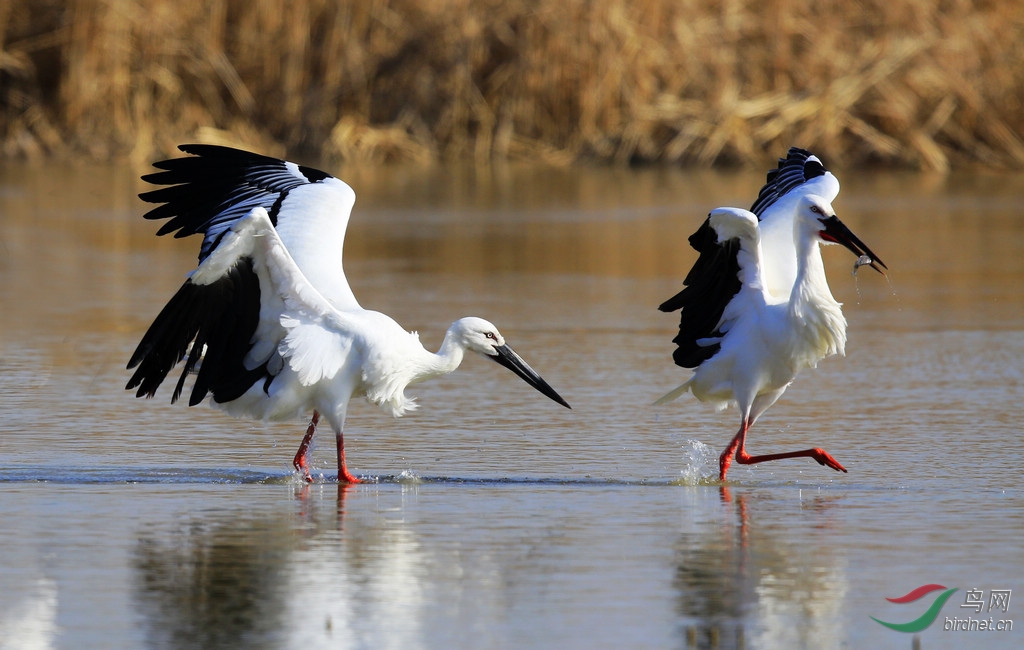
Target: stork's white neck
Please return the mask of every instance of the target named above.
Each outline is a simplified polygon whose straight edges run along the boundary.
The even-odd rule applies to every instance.
[[[788,313],[795,332],[799,332],[798,339],[804,341],[806,348],[803,352],[814,358],[807,363],[812,366],[821,358],[835,354],[845,355],[846,330],[847,324],[839,303],[833,297],[827,283],[817,233],[809,236],[796,229],[795,238],[797,253],[797,272],[796,281],[791,293]]]
[[[410,384],[451,373],[459,367],[465,356],[465,347],[459,342],[456,334],[450,328],[436,353],[423,349],[419,359],[419,363],[415,364]]]
[[[458,341],[458,337],[451,327],[446,333],[445,337],[437,353],[433,355],[436,361],[438,374],[446,374],[451,372],[458,368],[464,358],[465,352],[465,348],[463,344]]]

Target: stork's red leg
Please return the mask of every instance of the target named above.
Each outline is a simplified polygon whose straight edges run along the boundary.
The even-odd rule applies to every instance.
[[[755,456],[748,455],[741,447],[737,452],[736,457],[737,462],[744,464],[753,464],[768,461],[800,457],[810,457],[820,464],[845,473],[848,471],[827,452],[821,448],[815,448],[792,452],[788,452]]]
[[[787,452],[754,456],[749,455],[745,450],[745,436],[750,425],[745,421],[743,425],[720,460],[721,471],[720,479],[724,480],[729,464],[726,454],[735,449],[735,460],[741,464],[752,464],[783,459],[801,457],[809,457],[824,466],[846,473],[846,469],[827,452],[820,448],[815,448],[791,452]]]
[[[314,410],[311,421],[296,453],[293,460],[293,464],[296,470],[303,473],[303,477],[306,482],[312,482],[308,466],[309,464],[308,460],[309,450],[319,419],[320,415],[318,411]]]
[[[338,470],[338,478],[339,482],[356,483],[360,483],[360,480],[349,472],[346,465],[345,457],[343,433],[340,431],[336,433]]]

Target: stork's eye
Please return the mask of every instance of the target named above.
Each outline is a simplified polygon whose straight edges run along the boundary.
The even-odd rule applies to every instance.
[[[494,333],[490,332],[486,332],[485,335],[486,338],[492,340],[496,340],[496,336]]]
[[[818,214],[822,214],[822,210],[816,205],[811,205],[810,210],[814,213]]]

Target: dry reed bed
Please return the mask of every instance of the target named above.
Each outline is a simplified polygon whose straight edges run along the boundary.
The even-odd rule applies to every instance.
[[[794,0],[294,0],[287,2],[236,0],[0,0],[0,146],[5,156],[86,155],[101,159],[126,155],[143,162],[185,140],[224,142],[333,160],[363,161],[525,158],[563,164],[579,161],[764,164],[795,143],[851,165],[879,162],[941,170],[965,164],[1024,169],[1024,2],[884,0],[798,2]]]

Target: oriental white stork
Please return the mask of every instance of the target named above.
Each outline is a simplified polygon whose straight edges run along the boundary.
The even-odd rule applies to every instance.
[[[142,177],[150,183],[169,186],[139,195],[143,200],[163,204],[144,215],[148,219],[167,219],[157,234],[204,234],[197,267],[158,315],[127,364],[136,370],[125,388],[150,398],[177,363],[185,362],[170,401],[178,400],[188,375],[195,375],[189,401],[191,407],[211,396],[211,403],[233,415],[280,421],[312,411],[312,419],[293,462],[309,481],[308,450],[321,413],[335,430],[339,481],[359,482],[346,468],[343,433],[348,402],[360,394],[397,418],[417,405],[403,393],[407,385],[455,370],[468,349],[504,365],[549,398],[566,407],[570,405],[507,345],[494,325],[480,318],[462,318],[451,325],[437,354],[426,351],[415,333],[409,333],[387,315],[361,308],[349,286],[342,265],[343,240],[356,195],[346,183],[319,170],[239,150],[211,145],[182,145],[181,151],[195,155],[155,163],[162,171]]]
[[[719,459],[719,479],[724,481],[734,453],[737,463],[748,464],[793,457],[809,457],[840,472],[847,470],[821,448],[751,457],[745,450],[746,433],[760,415],[780,398],[802,368],[814,367],[824,357],[845,353],[847,323],[828,286],[818,244],[839,243],[858,255],[859,264],[867,264],[884,275],[885,264],[838,219],[831,204],[839,192],[839,183],[814,154],[793,147],[770,173],[751,211],[735,208],[715,208],[689,242],[701,254],[686,277],[683,290],[660,306],[661,311],[683,310],[673,358],[678,366],[695,369],[690,379],[655,402],[666,403],[689,391],[697,398],[721,408],[736,404],[741,412],[741,427]]]

